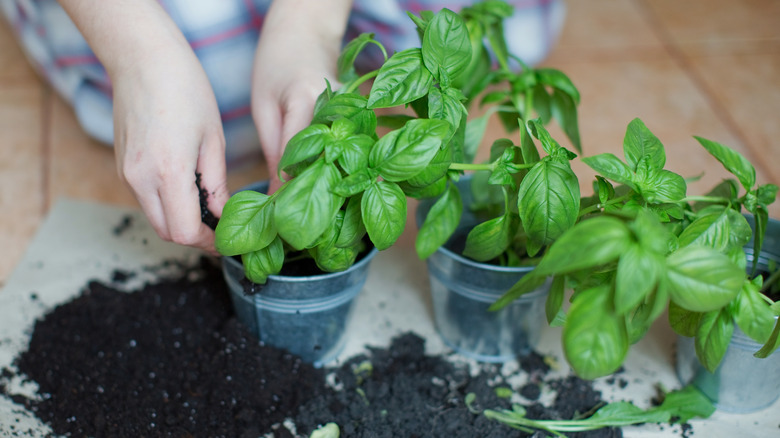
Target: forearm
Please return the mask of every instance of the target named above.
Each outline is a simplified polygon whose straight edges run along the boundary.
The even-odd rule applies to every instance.
[[[291,38],[301,44],[300,49],[307,50],[307,44],[316,43],[320,49],[328,52],[323,54],[333,59],[334,64],[338,56],[352,5],[354,0],[274,0],[268,11],[261,36],[273,38],[283,34],[287,39]],[[285,41],[289,45],[294,41]]]
[[[163,60],[172,52],[190,51],[188,43],[178,28],[159,4],[154,0],[114,0],[110,1],[88,0],[60,0],[61,5],[76,25],[112,79],[120,74],[133,71],[149,63]]]

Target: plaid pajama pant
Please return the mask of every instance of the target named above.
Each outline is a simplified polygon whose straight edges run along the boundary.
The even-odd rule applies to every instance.
[[[158,0],[177,24],[197,55],[212,85],[221,114],[226,139],[228,165],[260,154],[259,144],[250,109],[250,79],[254,54],[263,18],[272,0]],[[0,7],[15,33],[24,51],[35,68],[73,108],[80,124],[90,136],[106,144],[113,144],[112,87],[107,74],[71,20],[55,0],[0,0]],[[345,42],[364,32],[373,32],[391,54],[419,43],[414,25],[404,11],[438,10],[445,7],[456,11],[474,1],[467,0],[355,0],[345,35]],[[514,16],[507,20],[505,28],[509,49],[530,65],[538,63],[548,53],[562,26],[564,14],[563,0],[510,0],[515,9]],[[380,59],[371,59],[376,51],[366,51],[358,63],[365,68],[376,67]]]

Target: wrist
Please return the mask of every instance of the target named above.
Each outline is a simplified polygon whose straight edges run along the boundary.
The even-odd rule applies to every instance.
[[[292,35],[301,40],[308,39],[310,43],[317,44],[319,47],[339,53],[353,1],[349,0],[334,0],[330,1],[314,0],[274,0],[267,14],[262,34],[279,34]]]

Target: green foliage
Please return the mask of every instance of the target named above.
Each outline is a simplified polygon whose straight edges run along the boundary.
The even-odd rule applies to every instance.
[[[554,436],[565,437],[564,433],[580,432],[610,427],[620,427],[648,423],[684,423],[695,417],[707,418],[714,413],[715,407],[709,399],[692,386],[688,386],[665,394],[664,400],[660,405],[644,410],[629,402],[621,401],[611,403],[601,406],[591,415],[584,418],[548,420],[535,420],[526,417],[526,409],[519,405],[513,405],[513,409],[491,410],[486,410],[482,413],[488,418],[502,423],[529,434],[533,434],[538,431]]]
[[[778,186],[757,183],[755,168],[733,148],[699,137],[695,139],[733,175],[705,196],[688,196],[685,178],[668,169],[664,145],[639,118],[628,123],[623,142],[623,158],[609,152],[581,159],[598,174],[593,183],[593,196],[583,198],[570,162],[578,156],[556,140],[546,126],[556,123],[574,150],[582,153],[577,111],[581,93],[563,72],[549,68],[531,69],[509,51],[503,36],[503,20],[512,14],[512,7],[501,0],[486,0],[455,12],[447,10],[409,14],[420,35],[420,45],[391,55],[376,71],[358,74],[353,61],[368,47],[385,48],[369,33],[347,44],[337,64],[341,88],[333,91],[329,84],[316,101],[311,124],[290,139],[278,168],[289,178],[275,194],[237,193],[228,201],[216,231],[216,247],[225,256],[242,256],[247,278],[260,283],[279,271],[288,253],[307,255],[324,271],[347,270],[367,243],[381,250],[393,245],[405,229],[409,198],[430,199],[431,207],[418,232],[415,245],[419,257],[425,259],[446,243],[458,227],[464,207],[479,219],[467,235],[464,255],[482,263],[537,265],[490,308],[497,310],[546,283],[552,284],[545,310],[548,323],[563,327],[564,352],[577,373],[588,379],[610,373],[620,366],[630,347],[668,307],[671,328],[684,335],[696,337],[697,355],[709,370],[717,366],[736,325],[765,346],[755,355],[765,356],[780,345],[780,325],[773,322],[780,309],[763,295],[757,265],[748,266],[742,248],[751,239],[756,253],[760,252],[769,218],[767,206],[777,198]],[[495,116],[514,137],[494,140],[487,162],[473,163],[489,120]],[[455,182],[468,172],[475,205],[465,206]],[[483,106],[480,116],[469,117],[475,103]],[[365,96],[359,91],[360,85],[374,79]],[[751,229],[742,212],[752,214],[756,225]],[[415,113],[391,114],[404,107],[410,107]],[[379,125],[390,129],[382,135],[377,132]],[[375,109],[389,108],[378,118]]]

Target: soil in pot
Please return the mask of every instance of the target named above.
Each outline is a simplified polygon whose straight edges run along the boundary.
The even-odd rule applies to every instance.
[[[277,437],[306,435],[323,422],[337,422],[346,437],[507,437],[524,435],[470,411],[463,400],[469,392],[477,395],[471,409],[506,407],[510,401],[497,395],[494,387],[506,384],[498,366],[484,366],[476,375],[445,357],[424,355],[424,341],[413,333],[398,337],[388,348],[372,348],[367,355],[350,359],[337,368],[316,369],[284,351],[260,345],[235,319],[220,270],[207,260],[188,270],[178,279],[161,279],[132,293],[120,292],[117,285],[90,282],[80,296],[54,309],[35,325],[29,348],[16,359],[19,374],[39,384],[40,400],[6,394],[52,427],[56,435],[133,437],[160,436],[258,437],[270,433]],[[521,362],[528,381],[518,392],[525,396],[531,418],[569,418],[576,412],[585,412],[602,401],[590,383],[572,377],[556,380],[548,377],[547,364],[534,352]],[[554,403],[545,405],[537,398],[544,384],[558,393]],[[0,393],[17,372],[6,368],[0,376]],[[619,428],[572,436],[622,436]]]

